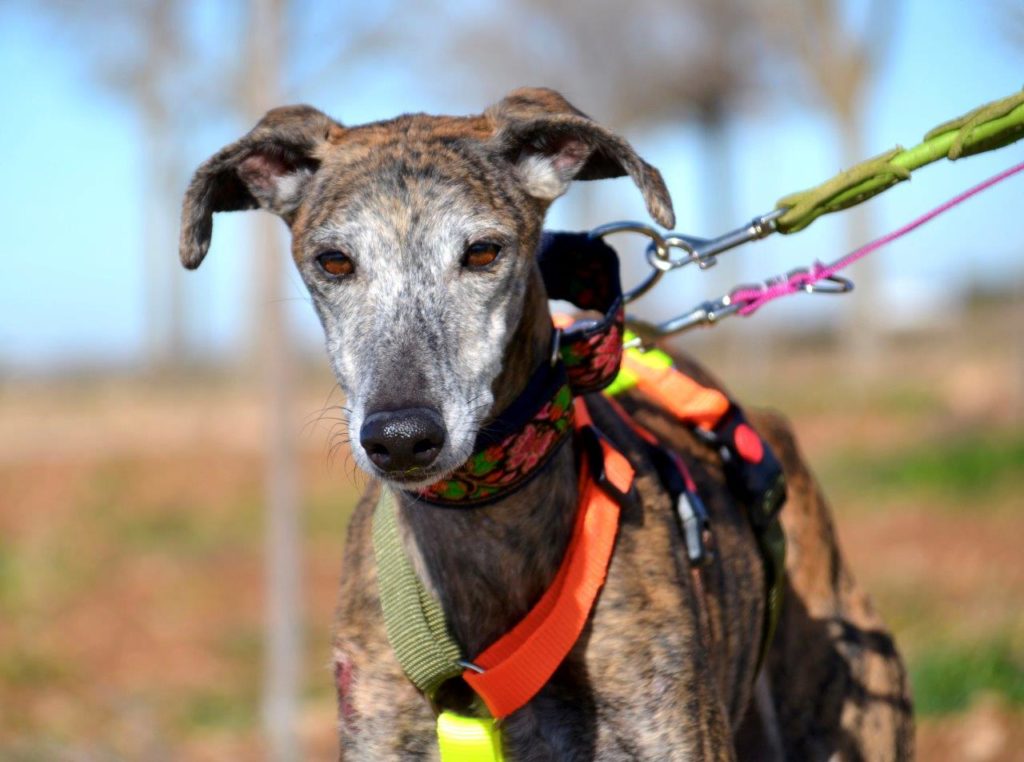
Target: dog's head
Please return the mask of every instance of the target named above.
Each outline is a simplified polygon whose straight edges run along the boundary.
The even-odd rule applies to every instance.
[[[479,427],[492,411],[495,385],[524,315],[531,283],[539,282],[534,257],[546,208],[576,179],[598,179],[628,174],[638,185],[655,220],[669,228],[674,223],[671,202],[659,172],[639,158],[629,144],[576,110],[558,94],[546,89],[520,89],[478,116],[456,118],[415,115],[349,128],[308,106],[284,107],[271,111],[246,135],[199,166],[184,198],[180,253],[185,267],[198,268],[209,247],[213,212],[262,208],[281,216],[291,229],[293,256],[326,332],[328,356],[350,407],[350,430],[360,438],[353,455],[364,470],[408,487],[429,484],[461,465],[470,455]]]

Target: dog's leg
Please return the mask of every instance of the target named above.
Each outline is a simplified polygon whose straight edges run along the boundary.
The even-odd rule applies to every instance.
[[[783,463],[789,495],[781,516],[787,538],[787,588],[780,622],[765,666],[786,758],[805,760],[844,759],[861,760],[899,760],[913,757],[913,722],[907,673],[892,638],[864,591],[856,584],[842,556],[828,506],[795,444],[789,425],[778,416],[760,413],[751,418]]]

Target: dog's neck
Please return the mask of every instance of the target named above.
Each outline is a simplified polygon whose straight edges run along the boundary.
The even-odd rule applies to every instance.
[[[485,506],[472,508],[442,507],[426,504],[405,492],[398,492],[404,547],[422,579],[439,598],[453,634],[471,659],[523,618],[556,575],[571,533],[577,497],[573,447],[568,443],[557,451],[544,471],[511,494]],[[550,354],[551,326],[546,293],[536,270],[527,289],[522,317],[505,353],[503,371],[494,385],[494,413],[507,407],[521,392],[535,367]]]

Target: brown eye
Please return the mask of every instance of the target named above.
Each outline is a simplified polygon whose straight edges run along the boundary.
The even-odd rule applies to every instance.
[[[481,268],[491,264],[496,260],[501,250],[501,246],[497,244],[489,242],[477,242],[468,246],[465,252],[462,263],[464,267],[473,268]]]
[[[318,255],[316,258],[317,263],[322,271],[329,276],[336,278],[344,277],[350,275],[354,272],[354,264],[348,256],[339,251],[328,251]]]

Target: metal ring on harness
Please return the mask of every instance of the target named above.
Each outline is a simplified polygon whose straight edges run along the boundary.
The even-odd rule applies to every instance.
[[[484,674],[486,670],[469,660],[463,659],[459,659],[455,662],[465,670],[469,670],[477,674]]]
[[[651,239],[646,251],[647,260],[652,265],[652,270],[643,281],[632,289],[623,292],[624,303],[629,303],[644,295],[656,285],[664,274],[673,267],[669,254],[669,247],[661,233],[651,226],[643,223],[631,221],[609,223],[596,227],[590,233],[590,237],[603,239],[610,235],[627,232],[639,233]]]
[[[844,294],[854,290],[855,284],[849,279],[837,274],[825,275],[821,271],[825,269],[819,262],[812,267],[801,267],[793,269],[782,276],[768,280],[762,288],[767,288],[777,284],[789,284],[793,287],[809,294]],[[734,293],[745,291],[759,286],[742,286],[734,290]]]

